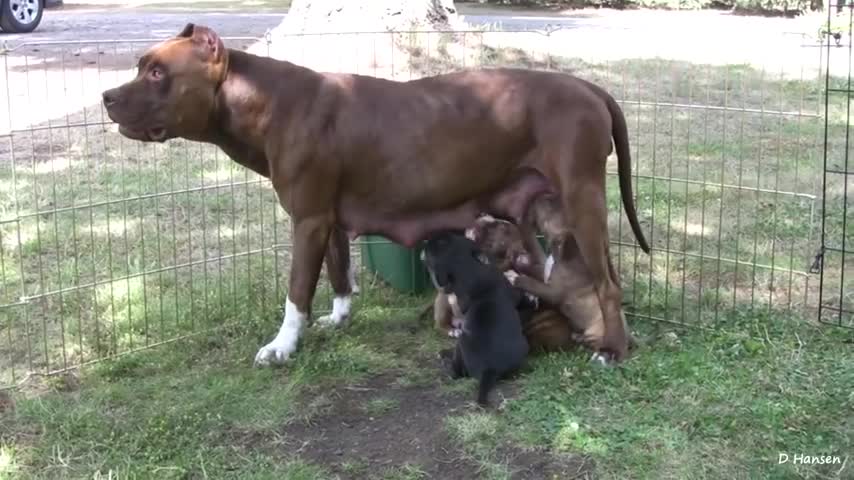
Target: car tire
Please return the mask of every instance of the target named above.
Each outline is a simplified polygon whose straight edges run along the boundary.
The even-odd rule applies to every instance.
[[[39,25],[43,15],[45,0],[0,0],[0,29],[8,33],[28,33],[34,31]]]

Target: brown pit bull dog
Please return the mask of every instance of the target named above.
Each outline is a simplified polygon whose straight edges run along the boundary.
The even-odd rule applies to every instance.
[[[621,361],[627,350],[621,319],[621,288],[609,271],[605,192],[605,160],[616,144],[622,200],[640,246],[649,251],[636,218],[631,189],[629,148],[625,117],[615,100],[600,87],[567,74],[507,68],[463,71],[402,82],[357,75],[321,73],[287,62],[225,48],[219,36],[209,28],[188,24],[178,35],[151,47],[139,60],[136,78],[102,94],[106,110],[124,136],[146,142],[161,142],[177,137],[215,144],[237,162],[269,178],[293,225],[293,249],[284,319],[277,335],[254,357],[258,365],[285,362],[295,350],[307,320],[324,258],[335,295],[331,315],[318,320],[325,325],[342,325],[350,317],[349,240],[368,233],[383,236],[411,248],[437,230],[466,228],[481,211],[520,221],[532,196],[551,190],[558,194],[600,299],[607,330],[600,349]]]

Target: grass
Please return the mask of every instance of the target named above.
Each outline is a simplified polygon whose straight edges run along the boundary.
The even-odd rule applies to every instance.
[[[596,63],[487,48],[476,55],[481,63],[569,69],[610,89],[623,103],[630,130],[639,214],[656,253],[650,258],[634,250],[613,176],[607,191],[615,259],[643,346],[623,368],[602,370],[589,364],[581,352],[537,356],[495,412],[481,412],[465,404],[475,388],[471,381],[448,382],[432,358],[451,342],[413,320],[415,308],[429,299],[395,294],[364,273],[354,321],[344,332],[310,329],[295,360],[284,369],[250,369],[253,354],[277,328],[289,261],[289,227],[267,182],[239,168],[214,149],[185,142],[141,146],[95,126],[72,126],[97,120],[90,111],[69,118],[63,134],[50,137],[38,130],[14,134],[0,169],[0,385],[20,380],[25,371],[51,371],[113,355],[122,356],[83,368],[78,379],[33,380],[15,394],[17,410],[0,418],[0,478],[429,478],[438,470],[409,443],[416,439],[441,446],[452,465],[465,465],[484,479],[514,478],[526,469],[569,469],[555,478],[850,478],[850,465],[777,465],[778,453],[851,456],[852,448],[852,332],[814,326],[818,278],[805,273],[816,251],[822,212],[830,242],[854,244],[844,220],[843,183],[830,179],[825,213],[820,202],[822,121],[814,116],[822,93],[816,81],[782,78],[741,65],[718,67],[653,60]],[[324,458],[292,432],[298,425],[324,425],[344,412],[400,425],[441,399],[427,433],[403,430],[390,444],[401,448],[391,464],[344,449]],[[828,252],[825,258],[825,299],[854,303],[854,263]],[[841,167],[847,118],[844,102],[834,98],[829,115],[831,166]],[[416,74],[453,67],[447,57],[423,52],[410,66]],[[359,385],[380,376],[393,379],[363,399]],[[644,316],[715,328],[672,330]],[[314,310],[329,309],[328,284],[322,279]],[[146,351],[135,350],[189,334],[193,336]],[[418,391],[418,402],[397,395]]]
[[[508,396],[496,411],[452,410],[434,421],[454,442],[445,448],[462,450],[462,456],[479,466],[484,478],[509,478],[514,467],[503,453],[508,449],[544,448],[551,455],[584,455],[599,478],[846,478],[841,465],[776,465],[778,453],[849,456],[853,448],[850,412],[854,405],[849,386],[854,382],[854,363],[847,353],[854,336],[826,331],[781,314],[770,316],[734,313],[726,317],[727,329],[719,331],[676,331],[646,322],[634,324],[646,344],[622,369],[604,369],[588,364],[582,352],[535,356],[526,373],[514,381],[517,395]],[[97,473],[122,478],[207,476],[211,478],[335,478],[328,464],[313,464],[282,444],[282,427],[297,422],[316,422],[333,413],[335,401],[325,394],[333,386],[357,384],[365,377],[402,374],[400,364],[435,380],[439,374],[434,367],[412,362],[415,346],[434,334],[425,324],[404,338],[394,332],[405,320],[396,314],[374,315],[361,308],[351,331],[310,333],[296,361],[285,369],[252,369],[249,363],[257,345],[250,324],[83,369],[77,391],[48,389],[37,394],[19,393],[16,413],[2,417],[3,460],[23,478],[88,478]],[[428,478],[419,465],[404,462],[379,468],[368,459],[343,455],[340,460],[342,472],[370,472],[380,478]],[[367,416],[401,415],[382,390],[362,405]],[[336,360],[349,359],[343,370],[330,363],[330,355]],[[396,298],[390,297],[359,300],[364,305]]]

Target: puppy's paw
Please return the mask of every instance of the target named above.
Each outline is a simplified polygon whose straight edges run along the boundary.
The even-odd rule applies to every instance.
[[[539,309],[539,299],[535,295],[525,292],[524,294],[527,300],[535,309]]]
[[[611,355],[606,353],[600,352],[594,352],[591,356],[589,361],[594,364],[598,366],[607,367],[612,366],[612,359]]]
[[[508,270],[504,272],[505,276],[510,283],[510,284],[515,286],[515,283],[519,275],[518,273],[512,270]]]
[[[460,337],[462,333],[462,329],[460,328],[450,328],[447,333],[449,337],[454,338],[458,338]]]

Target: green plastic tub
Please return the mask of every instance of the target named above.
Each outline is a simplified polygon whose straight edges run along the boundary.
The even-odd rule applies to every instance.
[[[419,294],[434,288],[429,278],[429,274],[420,259],[421,247],[409,249],[393,243],[381,236],[365,236],[361,247],[362,263],[370,271],[375,273],[394,289],[404,293]]]
[[[428,273],[420,258],[421,248],[408,249],[392,242],[380,236],[365,236],[361,245],[362,264],[370,271],[376,274],[386,283],[396,290],[404,293],[417,294],[434,289]],[[544,249],[547,248],[543,237],[537,236]]]

